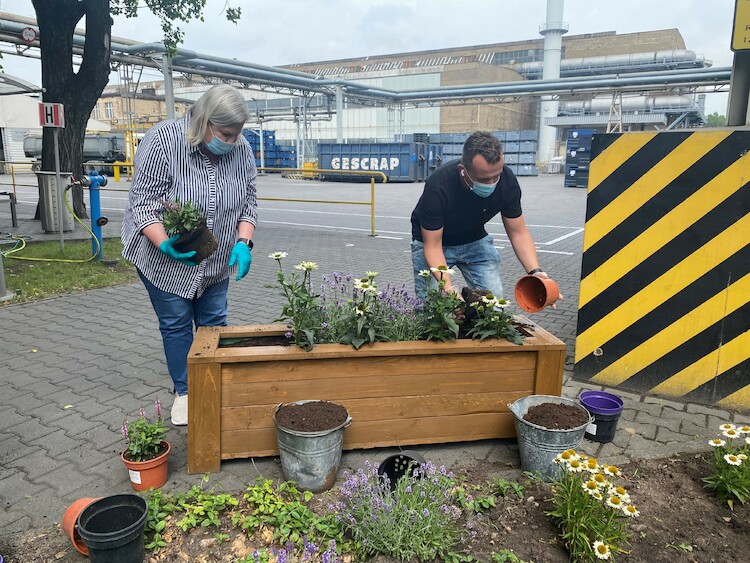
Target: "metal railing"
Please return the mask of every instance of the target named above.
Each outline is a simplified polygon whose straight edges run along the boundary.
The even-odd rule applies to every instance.
[[[370,201],[334,200],[327,199],[321,200],[317,199],[293,198],[259,197],[256,199],[267,201],[279,201],[313,203],[324,203],[354,205],[366,205],[370,207],[370,215],[371,231],[370,236],[376,236],[375,227],[375,178],[377,177],[381,179],[383,183],[387,183],[387,177],[383,172],[377,171],[363,171],[341,170],[310,168],[272,168],[265,167],[256,169],[260,172],[276,172],[280,173],[291,172],[302,172],[302,178],[312,178],[317,177],[322,173],[332,173],[337,175],[370,176]]]

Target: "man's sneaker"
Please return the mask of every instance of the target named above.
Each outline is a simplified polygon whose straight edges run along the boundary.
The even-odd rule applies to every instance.
[[[188,396],[186,395],[181,396],[175,393],[174,400],[171,410],[171,421],[174,426],[183,426],[188,424]]]

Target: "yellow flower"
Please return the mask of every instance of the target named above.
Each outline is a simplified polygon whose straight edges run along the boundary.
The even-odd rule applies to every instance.
[[[586,465],[586,469],[591,472],[595,472],[594,473],[598,471],[598,463],[596,459],[592,457],[593,458],[588,458],[585,463]]]
[[[572,472],[578,473],[582,472],[584,468],[583,465],[580,460],[576,459],[572,459],[568,461],[567,466],[568,470]]]
[[[610,559],[611,552],[609,546],[603,542],[598,540],[592,543],[592,547],[597,558],[604,560]]]

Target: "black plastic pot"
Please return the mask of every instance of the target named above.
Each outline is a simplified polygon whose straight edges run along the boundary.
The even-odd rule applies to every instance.
[[[145,498],[132,494],[121,494],[102,498],[92,503],[82,511],[78,518],[78,532],[89,550],[89,557],[92,563],[141,563],[145,556],[145,552],[143,535],[147,516],[147,504]]]
[[[378,475],[383,478],[387,476],[391,490],[395,490],[398,480],[411,471],[418,470],[422,464],[426,463],[425,459],[418,452],[411,450],[405,450],[397,454],[388,457],[381,462],[378,467]]]

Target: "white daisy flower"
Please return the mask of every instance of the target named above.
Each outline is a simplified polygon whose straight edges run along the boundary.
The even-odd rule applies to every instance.
[[[368,271],[364,274],[369,278],[372,279],[376,277],[380,273],[373,271]]]
[[[625,515],[632,517],[636,517],[640,514],[638,510],[633,504],[624,506],[622,510]]]
[[[447,274],[452,275],[455,273],[453,269],[449,268],[445,265],[441,265],[437,267],[431,267],[430,270],[432,272],[439,272],[443,274]]]
[[[721,447],[725,445],[727,441],[716,438],[714,439],[713,439],[708,442],[710,446],[715,447]]]
[[[309,271],[318,269],[318,265],[316,263],[307,261],[304,261],[294,267],[295,269]]]
[[[612,495],[607,498],[606,503],[609,506],[613,508],[619,509],[622,507],[623,503],[622,499],[620,496],[616,495]]]
[[[735,438],[741,435],[740,434],[735,428],[730,428],[722,431],[722,435],[728,438]]]
[[[276,251],[269,255],[269,258],[276,259],[274,260],[279,260],[287,257],[288,253],[279,251]]]
[[[610,466],[603,466],[604,473],[607,475],[614,476],[619,476],[621,473],[618,467],[613,465],[608,465]]]
[[[592,547],[597,558],[599,559],[606,560],[610,559],[611,553],[610,549],[608,545],[601,541],[597,540],[598,541],[593,542]]]
[[[742,434],[750,434],[750,426],[744,425],[745,426],[738,427],[737,430]]]
[[[735,425],[730,423],[724,423],[726,424],[722,424],[719,428],[723,431],[732,429],[732,430],[736,429]]]
[[[737,455],[731,454],[728,454],[724,455],[724,460],[729,464],[735,466],[740,466],[742,465],[742,461]]]
[[[427,278],[431,276],[430,270],[424,269],[423,269],[418,272],[418,276],[425,278]]]

